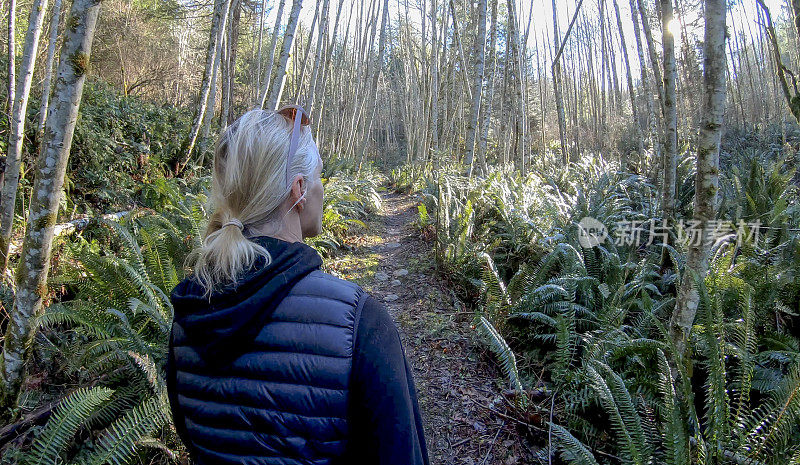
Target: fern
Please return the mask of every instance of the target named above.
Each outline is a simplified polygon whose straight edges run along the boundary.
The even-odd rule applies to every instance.
[[[647,462],[645,446],[636,433],[631,431],[631,426],[638,425],[637,431],[642,429],[638,421],[638,417],[634,413],[635,419],[628,417],[629,413],[635,410],[626,389],[624,396],[618,386],[612,391],[606,381],[592,365],[584,366],[588,380],[605,412],[609,415],[610,422],[621,445],[620,445],[630,463],[639,465]]]
[[[659,390],[662,396],[663,414],[663,440],[665,452],[665,463],[677,465],[690,465],[690,442],[685,423],[677,397],[675,389],[675,382],[669,365],[663,351],[657,350],[657,356],[659,383]]]
[[[550,423],[553,433],[556,437],[559,448],[562,458],[572,465],[599,465],[591,451],[587,449],[585,445],[571,434],[566,428],[556,424]]]
[[[26,455],[22,458],[22,463],[26,465],[56,465],[62,463],[61,454],[69,445],[80,426],[102,405],[109,400],[114,391],[104,387],[80,388],[62,401],[54,411],[41,433],[37,435]]]
[[[168,417],[163,410],[160,400],[155,397],[150,399],[128,411],[125,415],[114,422],[103,432],[96,445],[96,450],[77,460],[74,464],[88,465],[127,464],[135,456],[138,441],[150,434],[167,423]]]
[[[485,317],[481,316],[477,328],[487,339],[490,348],[500,360],[501,368],[508,379],[510,386],[518,392],[517,401],[519,408],[524,411],[528,405],[528,398],[521,382],[516,362],[516,358],[513,352],[504,339],[497,331],[494,327]]]

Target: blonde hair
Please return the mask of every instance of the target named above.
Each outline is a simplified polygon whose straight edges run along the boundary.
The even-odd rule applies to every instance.
[[[264,257],[268,265],[272,259],[267,249],[245,237],[243,230],[251,226],[282,221],[280,207],[290,194],[290,186],[286,185],[286,168],[292,125],[284,116],[272,111],[253,109],[244,114],[228,127],[218,140],[214,155],[212,185],[209,203],[213,211],[203,236],[202,246],[193,251],[189,259],[196,257],[194,272],[198,282],[205,288],[205,295],[210,299],[213,288],[219,284],[230,282],[236,285],[238,276],[259,257]],[[308,126],[303,126],[288,174],[293,178],[300,173],[307,182],[320,160]]]

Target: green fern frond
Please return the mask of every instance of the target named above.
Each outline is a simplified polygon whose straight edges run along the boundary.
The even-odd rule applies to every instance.
[[[620,409],[620,403],[625,402],[624,398],[616,399],[606,381],[591,364],[584,367],[588,381],[604,410],[609,416],[610,422],[619,442],[620,451],[624,452],[624,456],[633,464],[638,465],[643,465],[646,461],[642,450],[644,446],[633,437],[631,433]],[[632,404],[623,408],[629,408],[636,411]]]
[[[625,429],[629,434],[632,441],[636,446],[637,451],[641,456],[642,463],[650,463],[653,447],[646,440],[640,417],[637,411],[632,398],[625,383],[619,375],[607,365],[601,362],[597,361],[593,364],[599,372],[602,372],[608,388],[613,396],[613,400],[624,424]],[[631,457],[636,457],[632,453]]]
[[[164,412],[162,402],[156,397],[152,397],[129,411],[123,416],[109,426],[101,435],[96,444],[96,449],[85,457],[81,457],[79,462],[75,462],[74,465],[91,465],[122,464],[129,463],[136,456],[137,442],[168,422],[168,415]]]
[[[527,395],[521,382],[517,367],[515,355],[505,340],[494,327],[485,317],[481,316],[479,321],[476,327],[480,333],[486,337],[490,348],[500,360],[502,370],[508,379],[510,386],[520,394],[517,397],[519,407],[523,410],[527,409],[528,401]]]
[[[690,443],[685,422],[681,413],[681,409],[675,390],[675,382],[669,365],[663,351],[657,350],[657,358],[659,382],[659,390],[662,396],[662,402],[664,413],[664,426],[663,439],[666,458],[665,463],[677,465],[690,465]]]
[[[510,307],[511,303],[510,299],[506,290],[506,286],[500,277],[494,262],[489,254],[485,253],[481,253],[481,257],[485,262],[484,271],[485,269],[483,280],[487,287],[488,294],[496,299],[500,299],[502,303]]]
[[[794,364],[778,388],[771,395],[769,400],[754,412],[749,430],[747,450],[749,456],[754,458],[783,456],[786,452],[790,439],[800,431],[800,364]]]
[[[698,281],[699,302],[697,311],[702,327],[700,334],[704,343],[701,349],[704,353],[705,357],[703,364],[707,369],[708,375],[705,385],[706,394],[705,431],[708,443],[713,445],[722,444],[729,440],[731,434],[730,423],[731,419],[729,401],[727,390],[727,373],[725,363],[726,356],[723,343],[725,338],[722,316],[718,298],[709,296],[704,285]],[[718,453],[718,447],[709,448],[711,455],[710,459],[714,460]]]
[[[37,435],[32,444],[29,452],[24,457],[22,462],[26,465],[57,465],[62,463],[61,454],[69,445],[80,426],[102,405],[109,400],[114,391],[104,387],[80,388],[62,401],[54,411],[41,433]]]
[[[562,458],[572,465],[600,465],[592,453],[581,441],[576,438],[565,428],[554,423],[550,423],[550,427],[557,440],[558,449],[561,453]]]

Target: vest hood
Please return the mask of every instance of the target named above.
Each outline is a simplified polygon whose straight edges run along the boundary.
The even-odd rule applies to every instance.
[[[267,236],[259,236],[248,239],[263,246],[270,252],[271,262],[265,265],[265,258],[259,257],[240,276],[236,284],[230,283],[213,290],[210,299],[203,296],[205,290],[196,280],[195,276],[191,275],[179,283],[171,293],[170,298],[174,308],[174,319],[185,331],[186,339],[205,360],[223,362],[245,351],[255,338],[267,320],[292,287],[305,276],[321,266],[322,261],[316,250],[301,242],[291,243]]]

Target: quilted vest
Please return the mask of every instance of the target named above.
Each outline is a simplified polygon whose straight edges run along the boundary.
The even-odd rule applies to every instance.
[[[173,324],[173,343],[176,423],[188,438],[188,446],[196,465],[225,464],[271,465],[276,464],[343,464],[348,432],[348,391],[357,323],[366,294],[359,286],[317,270],[302,278],[277,307],[252,344],[227,366],[213,367],[205,363],[187,342],[184,331],[177,323]]]

